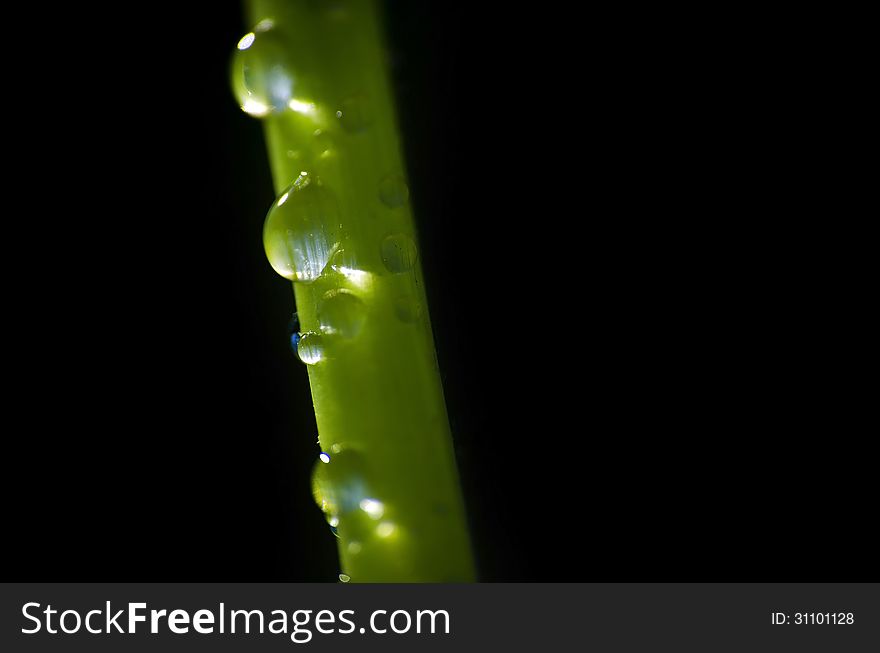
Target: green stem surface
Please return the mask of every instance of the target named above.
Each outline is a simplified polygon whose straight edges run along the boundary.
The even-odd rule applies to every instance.
[[[245,0],[249,19],[254,26],[268,19],[287,44],[294,64],[296,103],[303,111],[287,110],[263,119],[275,186],[279,194],[304,172],[334,194],[339,210],[339,244],[332,269],[311,283],[293,282],[301,331],[321,333],[326,345],[323,359],[308,368],[321,448],[331,456],[329,464],[316,464],[316,495],[336,524],[343,574],[355,582],[457,582],[474,580],[473,562],[417,252],[406,247],[417,240],[406,189],[404,168],[376,5],[367,0],[327,3],[292,0]],[[329,293],[347,292],[360,300],[356,336],[349,338],[328,334],[320,313]]]

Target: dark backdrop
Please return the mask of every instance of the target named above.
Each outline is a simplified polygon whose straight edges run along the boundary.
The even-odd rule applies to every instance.
[[[712,49],[719,32],[680,30],[674,16],[577,14],[567,5],[387,2],[388,35],[438,351],[482,579],[487,580],[858,580],[877,576],[870,538],[872,460],[843,400],[829,388],[815,334],[817,296],[827,292],[808,260],[792,262],[800,237],[762,168],[780,144],[762,136],[755,110],[780,98],[750,56]],[[246,28],[236,3],[210,3],[9,17],[5,95],[7,101],[5,283],[7,294],[3,443],[5,580],[335,580],[338,569],[333,536],[310,496],[308,476],[317,451],[306,372],[287,350],[285,326],[294,304],[290,287],[266,264],[261,244],[261,222],[273,196],[260,125],[239,111],[228,88],[230,51]]]

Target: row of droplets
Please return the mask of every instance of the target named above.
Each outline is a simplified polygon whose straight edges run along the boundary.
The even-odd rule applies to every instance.
[[[361,332],[366,320],[367,308],[364,302],[354,291],[344,288],[332,288],[321,295],[317,306],[318,330],[302,332],[297,313],[294,313],[288,324],[288,335],[291,347],[300,360],[309,365],[317,364],[324,359],[325,337],[329,336],[347,341],[355,339]],[[386,268],[393,273],[400,274],[411,269],[415,261],[415,245],[409,237],[397,233],[382,240],[382,258]],[[404,322],[415,322],[421,315],[421,303],[409,294],[394,298],[393,309],[398,319]],[[354,277],[360,271],[342,266],[329,265],[336,272],[341,269],[350,277]],[[292,238],[294,232],[286,235]]]
[[[309,147],[322,159],[333,153],[335,140],[325,127],[333,115],[346,132],[353,135],[366,130],[374,120],[368,96],[359,92],[340,101],[336,110],[329,111],[309,95],[309,80],[297,74],[291,44],[270,20],[263,20],[239,41],[233,68],[233,87],[243,111],[257,117],[290,112],[313,123],[314,145]],[[347,243],[336,197],[314,173],[304,169],[273,203],[264,223],[263,240],[268,260],[278,274],[295,282],[311,283],[328,274],[339,274],[360,285],[371,274],[360,265],[352,245]],[[335,535],[342,515],[346,516],[349,555],[359,555],[365,542],[375,538],[387,542],[398,540],[398,525],[386,515],[386,506],[369,489],[361,456],[333,444],[332,453],[321,452],[313,477],[315,497]],[[287,326],[291,348],[303,363],[314,366],[325,359],[325,341],[329,338],[352,340],[360,334],[368,314],[363,299],[351,290],[336,287],[320,295],[317,308],[319,330],[302,332],[296,312]],[[384,269],[395,275],[412,271],[418,255],[414,240],[404,233],[394,233],[383,238],[377,247]],[[410,191],[400,174],[385,176],[378,184],[378,199],[389,209],[397,209],[407,204]],[[399,319],[411,323],[422,315],[419,300],[403,295],[394,299],[393,308]],[[341,572],[338,579],[347,583],[351,577]],[[297,150],[289,150],[288,158],[299,158]]]

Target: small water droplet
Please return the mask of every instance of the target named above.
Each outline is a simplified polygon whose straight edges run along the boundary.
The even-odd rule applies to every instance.
[[[290,346],[294,354],[297,354],[297,349],[299,341],[301,337],[300,332],[300,324],[298,319],[298,315],[295,311],[288,323],[287,332]]]
[[[274,29],[256,29],[247,34],[239,41],[234,55],[232,69],[232,87],[243,111],[257,117],[262,117],[271,113],[279,113],[285,110],[293,96],[294,74],[288,50],[285,46],[283,37]]]
[[[349,553],[355,555],[361,552],[362,548],[361,542],[353,541],[348,544],[348,549]]]
[[[355,338],[360,332],[366,319],[366,309],[364,303],[355,295],[351,292],[343,289],[332,290],[325,294],[318,308],[318,316],[322,331],[328,334],[337,334],[346,339]]]
[[[263,241],[267,257],[274,270],[287,279],[308,282],[318,278],[326,266],[338,243],[338,226],[340,222],[335,196],[320,183],[314,176],[301,174],[294,183],[282,192],[267,214],[263,232]]]
[[[395,314],[402,322],[409,323],[413,323],[417,321],[421,318],[423,311],[422,303],[413,297],[407,296],[403,296],[393,299],[393,305]]]
[[[335,113],[345,130],[351,133],[363,132],[372,122],[371,108],[367,96],[363,94],[358,94],[349,97],[342,101],[340,109]]]
[[[329,464],[331,460],[331,456],[327,453],[325,452],[321,452],[319,456],[320,461],[326,464]]]
[[[392,175],[385,178],[380,182],[379,189],[379,196],[381,201],[390,208],[396,208],[402,206],[408,201],[409,195],[409,190],[405,180],[400,176],[396,175]]]
[[[301,361],[308,365],[314,365],[322,361],[324,357],[324,345],[322,335],[315,333],[309,332],[302,335],[297,346],[297,353]]]
[[[408,236],[404,234],[393,234],[385,238],[381,244],[381,256],[386,268],[393,273],[401,273],[409,271],[414,265],[417,259],[417,248],[414,241]]]
[[[334,455],[332,465],[316,464],[313,470],[312,479],[312,484],[315,500],[322,509],[329,514],[337,514],[351,512],[359,509],[359,501],[365,496],[367,484],[364,471],[365,463],[362,456],[357,452],[348,449],[344,449]]]
[[[362,541],[371,537],[374,533],[376,523],[387,511],[385,506],[377,498],[377,493],[365,459],[359,452],[346,447],[338,454],[334,455],[331,464],[315,463],[312,475],[312,487],[315,500],[329,519],[337,518],[340,530],[348,541]]]
[[[346,583],[350,581],[351,579],[352,578],[348,575],[340,572],[339,576],[339,580],[344,583]]]

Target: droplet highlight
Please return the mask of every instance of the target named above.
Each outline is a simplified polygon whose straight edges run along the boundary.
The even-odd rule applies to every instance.
[[[331,460],[331,456],[327,453],[325,452],[321,452],[319,456],[319,458],[322,463],[329,464]]]
[[[264,225],[263,239],[266,255],[274,270],[282,276],[293,281],[311,282],[320,276],[337,246],[340,220],[335,195],[321,185],[320,181],[303,170],[297,180],[281,193],[268,212]]]
[[[407,184],[401,176],[396,175],[392,175],[385,178],[380,182],[379,189],[379,196],[381,201],[390,208],[397,208],[406,204],[409,198],[409,190]]]
[[[318,318],[323,333],[338,335],[346,339],[355,338],[361,331],[366,318],[366,308],[363,302],[352,292],[342,289],[330,291],[324,295],[318,308]]]
[[[297,348],[297,355],[302,362],[308,365],[316,365],[324,359],[324,344],[322,336],[320,334],[309,332],[301,336]]]
[[[339,576],[339,580],[344,583],[350,582],[351,578],[349,575],[340,572]]]
[[[384,515],[385,508],[383,503],[373,498],[364,498],[359,503],[359,507],[373,519],[379,520]]]
[[[237,50],[245,50],[249,48],[253,43],[255,39],[255,35],[252,31],[241,38],[237,46]]]
[[[417,259],[417,248],[415,243],[412,238],[404,234],[394,234],[386,237],[381,244],[381,257],[385,266],[390,272],[399,274],[406,272],[412,269]]]

